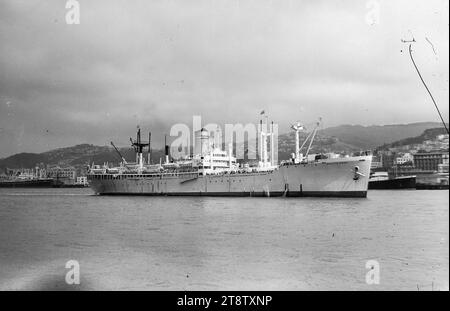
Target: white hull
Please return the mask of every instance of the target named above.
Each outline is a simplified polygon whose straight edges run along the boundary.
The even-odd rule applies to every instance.
[[[139,175],[127,174],[118,175],[104,174],[89,174],[90,185],[97,194],[118,195],[167,195],[200,196],[321,196],[366,197],[367,193],[371,162],[372,156],[361,156],[359,157],[345,158],[326,160],[305,164],[295,164],[281,166],[274,171],[231,174],[208,175],[188,174]],[[358,167],[359,174],[355,174],[355,167]]]

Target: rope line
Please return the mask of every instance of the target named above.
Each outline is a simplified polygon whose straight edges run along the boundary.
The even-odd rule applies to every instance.
[[[409,46],[409,51],[410,57],[415,68],[421,80],[432,100],[436,109],[443,124],[448,134],[449,134],[449,129],[448,129],[444,120],[438,107],[432,94],[426,84],[416,64],[412,55],[412,51],[411,44]]]

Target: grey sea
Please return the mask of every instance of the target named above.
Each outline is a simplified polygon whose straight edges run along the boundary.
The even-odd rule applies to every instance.
[[[305,198],[236,198],[97,196],[89,189],[0,189],[0,290],[274,290],[449,290],[449,191],[369,191],[367,199]],[[65,279],[67,271],[65,263],[71,259],[79,262],[81,279],[79,285],[67,285]],[[370,259],[379,263],[379,284],[366,284],[366,275],[370,269],[365,266]]]

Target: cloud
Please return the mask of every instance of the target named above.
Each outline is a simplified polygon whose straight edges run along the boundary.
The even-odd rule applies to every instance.
[[[201,114],[205,122],[253,123],[263,108],[279,123],[282,132],[293,119],[315,120],[320,115],[329,126],[342,123],[377,124],[436,120],[436,114],[410,62],[406,47],[399,40],[414,35],[417,41],[414,47],[415,56],[446,118],[448,112],[448,1],[380,1],[379,24],[369,25],[365,22],[368,9],[364,1],[253,1],[225,1],[219,0],[185,1],[166,0],[146,1],[81,1],[81,25],[66,25],[64,1],[10,1],[0,3],[0,136],[0,157],[21,151],[42,151],[51,148],[85,142],[99,144],[113,140],[126,142],[138,123],[154,132],[155,141],[160,143],[172,124],[179,122],[191,123],[192,115]],[[437,51],[436,56],[424,36],[431,40]]]

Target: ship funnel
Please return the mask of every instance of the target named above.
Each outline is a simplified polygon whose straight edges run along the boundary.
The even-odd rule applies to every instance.
[[[147,163],[150,164],[151,164],[151,132],[149,132],[148,141],[148,152],[147,157],[148,155]]]
[[[167,145],[167,135],[165,135],[165,163],[169,163],[169,145]]]
[[[208,130],[204,128],[200,128],[202,129],[196,132],[195,133],[195,137],[194,154],[199,155],[202,157],[204,157],[210,153],[210,135]]]

